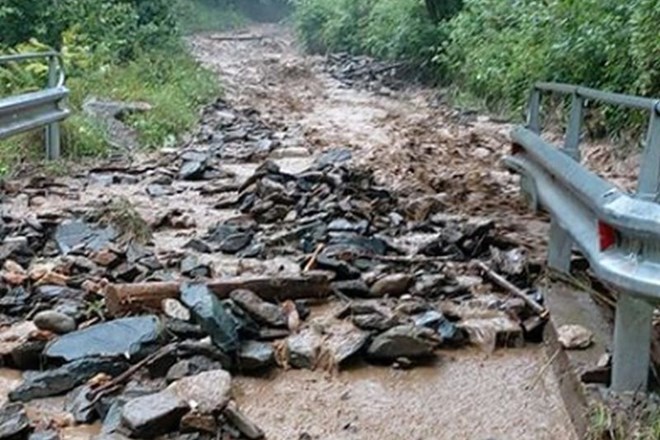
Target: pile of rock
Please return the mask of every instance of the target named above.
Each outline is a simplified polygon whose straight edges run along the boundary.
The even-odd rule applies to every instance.
[[[331,76],[347,86],[364,89],[385,94],[389,94],[393,90],[401,90],[413,83],[419,74],[419,70],[404,62],[394,62],[380,61],[367,56],[353,55],[346,53],[334,53],[328,55],[324,65],[325,69]]]
[[[221,100],[206,110],[195,147],[162,165],[117,171],[99,170],[88,177],[105,185],[149,179],[145,188],[150,197],[167,197],[176,191],[174,182],[197,191],[219,210],[236,210],[236,215],[192,236],[180,252],[157,252],[151,237],[151,229],[189,227],[195,223],[185,212],[170,211],[147,224],[126,204],[29,217],[4,214],[0,219],[0,353],[4,365],[24,371],[24,382],[9,394],[10,403],[0,411],[0,438],[25,438],[32,429],[19,402],[66,394],[70,412],[77,423],[103,420],[103,436],[153,437],[163,435],[196,438],[260,438],[264,434],[241,413],[231,399],[230,374],[260,374],[276,367],[336,370],[351,362],[368,362],[407,368],[433,358],[437,349],[476,343],[489,347],[522,345],[525,340],[536,340],[544,321],[519,297],[495,296],[471,260],[488,261],[489,266],[539,302],[536,292],[528,290],[537,272],[520,248],[497,237],[492,220],[448,215],[441,195],[406,199],[378,184],[370,172],[350,166],[351,150],[335,148],[318,157],[310,168],[298,174],[285,173],[275,162],[266,159],[245,182],[222,169],[220,162],[261,160],[280,144],[276,135],[254,112],[234,110]],[[295,271],[215,279],[217,271],[202,257],[219,254],[242,261],[288,259]],[[27,185],[32,200],[54,185],[52,181],[36,180]]]

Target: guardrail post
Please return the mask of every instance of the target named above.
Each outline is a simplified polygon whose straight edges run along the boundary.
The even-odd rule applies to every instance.
[[[652,112],[644,147],[641,164],[637,190],[637,196],[642,199],[649,200],[657,200],[660,181],[660,115],[658,115],[659,103]]]
[[[627,293],[621,293],[617,302],[614,335],[614,344],[612,380],[612,388],[614,392],[635,391],[646,391],[650,361],[650,350],[652,326],[652,318],[654,306],[643,300],[635,298]]]
[[[569,234],[560,226],[557,220],[553,217],[551,221],[548,254],[548,266],[553,269],[561,273],[568,274],[570,273],[571,256],[573,245],[573,241]]]
[[[60,156],[60,127],[59,123],[52,123],[47,126],[45,130],[45,144],[47,160],[57,160]],[[56,56],[50,56],[48,59],[49,66],[48,75],[48,87],[52,88],[57,86],[60,65],[59,65]]]
[[[580,162],[580,153],[579,146],[581,130],[581,126],[583,115],[584,99],[576,93],[572,93],[571,107],[569,121],[565,139],[564,150],[570,156],[577,161]]]
[[[531,92],[528,104],[527,124],[527,128],[531,131],[538,134],[541,130],[540,121],[540,111],[541,95],[541,91],[534,87]]]

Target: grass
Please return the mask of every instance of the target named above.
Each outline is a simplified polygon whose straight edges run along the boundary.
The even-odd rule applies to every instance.
[[[660,440],[660,408],[653,404],[640,401],[634,401],[627,405],[598,402],[592,408],[589,420],[590,424],[587,440]]]
[[[101,224],[110,225],[118,231],[121,237],[122,241],[128,242],[133,241],[143,244],[148,243],[152,237],[152,232],[148,224],[142,217],[131,202],[131,201],[123,197],[118,197],[102,208],[99,213],[99,220]]]
[[[64,122],[62,130],[62,152],[65,159],[103,156],[110,152],[103,128],[91,118],[81,112],[83,101],[89,96],[124,101],[143,101],[151,104],[152,110],[132,116],[129,122],[137,130],[141,143],[146,147],[156,147],[176,143],[180,135],[190,130],[197,122],[199,108],[219,95],[221,91],[216,75],[201,67],[182,47],[174,47],[169,50],[149,53],[128,64],[105,66],[69,80],[67,84],[71,91],[69,105],[73,112],[72,116]],[[22,162],[39,163],[44,158],[43,131],[39,130],[0,142],[0,176],[13,174]]]

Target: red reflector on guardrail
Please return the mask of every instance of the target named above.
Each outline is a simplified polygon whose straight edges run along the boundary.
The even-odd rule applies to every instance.
[[[616,242],[616,232],[614,228],[607,224],[601,221],[598,221],[598,230],[599,238],[600,250],[603,251],[613,246]]]

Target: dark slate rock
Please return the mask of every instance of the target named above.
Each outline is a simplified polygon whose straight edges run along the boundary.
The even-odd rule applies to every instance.
[[[73,390],[67,397],[67,401],[65,407],[65,409],[73,415],[74,419],[77,423],[91,423],[98,417],[94,406],[88,396],[92,388],[88,385],[84,385]]]
[[[411,275],[403,273],[397,274],[389,274],[376,281],[371,287],[371,291],[374,296],[380,297],[388,295],[391,296],[400,296],[406,293],[414,281],[414,279]]]
[[[176,430],[183,415],[189,411],[189,407],[187,403],[182,400],[173,393],[168,391],[158,393],[133,399],[126,403],[122,410],[122,424],[127,427],[132,436],[140,438],[152,438]]]
[[[371,296],[371,292],[369,288],[364,281],[357,279],[359,280],[354,280],[338,281],[331,284],[332,288],[347,296],[352,297],[366,298]]]
[[[27,438],[31,429],[29,420],[22,404],[10,404],[0,409],[0,439],[5,440],[15,440]]]
[[[438,325],[436,330],[442,339],[443,343],[452,346],[460,346],[466,344],[468,341],[468,336],[465,330],[457,326],[452,322],[445,318]]]
[[[269,368],[275,364],[274,350],[271,344],[265,342],[255,341],[248,341],[242,344],[241,349],[238,355],[238,360],[239,368],[244,371],[260,371]]]
[[[223,413],[227,420],[245,436],[248,440],[259,440],[265,437],[265,432],[261,429],[245,415],[239,410],[235,402],[231,401],[227,405],[223,412]]]
[[[198,355],[188,359],[182,360],[174,364],[168,371],[166,377],[168,383],[181,379],[181,378],[195,375],[201,372],[213,370],[222,368],[222,364],[207,357]]]
[[[19,263],[24,267],[27,267],[34,256],[34,251],[30,248],[28,238],[23,236],[18,236],[16,237],[6,237],[0,245],[0,261],[3,261],[7,259],[11,259]]]
[[[38,300],[46,302],[62,299],[82,300],[85,295],[83,291],[62,286],[54,285],[43,285],[35,288],[33,294]]]
[[[429,311],[413,316],[413,321],[416,326],[421,327],[425,327],[435,329],[445,318],[443,314],[435,310],[429,310]]]
[[[352,160],[352,151],[348,148],[336,148],[327,151],[318,157],[314,162],[314,167],[318,169],[324,168],[331,165],[338,165],[345,162]]]
[[[230,298],[239,306],[258,322],[275,327],[285,327],[287,323],[286,317],[282,309],[274,304],[265,301],[253,292],[248,290],[241,289],[235,291],[230,294]]]
[[[12,366],[21,370],[31,370],[29,369],[37,370],[41,367],[42,361],[41,356],[47,344],[47,341],[35,340],[29,340],[14,348],[11,353]]]
[[[360,234],[364,234],[368,231],[369,223],[367,220],[363,220],[356,222],[352,222],[344,218],[340,218],[331,221],[328,226],[328,230],[331,232],[355,232]]]
[[[115,376],[125,371],[130,366],[125,362],[120,360],[99,358],[89,358],[75,361],[64,365],[58,368],[34,374],[28,377],[14,390],[9,393],[10,400],[15,401],[26,401],[37,398],[53,396],[64,393],[84,383],[92,377],[100,373],[104,373]]]
[[[164,320],[165,324],[165,331],[182,339],[201,339],[208,335],[206,333],[199,325],[177,319],[167,318]]]
[[[59,224],[54,234],[54,238],[59,250],[62,254],[66,254],[75,248],[84,248],[94,251],[99,251],[118,236],[117,232],[111,227],[93,227],[81,220],[67,220]]]
[[[61,336],[48,345],[44,354],[49,358],[70,361],[88,357],[98,356],[111,357],[136,356],[146,348],[156,343],[160,334],[160,321],[156,316],[148,315],[137,317],[123,318],[91,326],[81,330]]]
[[[222,365],[224,369],[231,369],[232,365],[232,359],[208,339],[195,341],[191,340],[183,341],[177,345],[177,353],[182,357],[189,357],[198,355],[203,356],[218,362]]]
[[[191,278],[210,277],[211,275],[211,270],[209,266],[205,264],[200,262],[198,258],[192,255],[188,255],[181,262],[181,273],[186,276],[193,277]]]
[[[179,178],[183,180],[190,180],[188,181],[200,180],[204,178],[204,172],[206,171],[207,165],[206,160],[190,160],[184,162],[181,166],[179,172]]]
[[[370,313],[351,316],[352,322],[358,327],[364,330],[386,331],[398,325],[399,323],[397,319],[393,317],[387,317],[378,313]]]
[[[407,325],[402,325],[393,328],[375,337],[368,349],[367,354],[371,359],[378,360],[392,361],[403,357],[411,359],[430,356],[438,343],[432,337],[433,332],[428,329]]]
[[[30,307],[28,303],[30,296],[26,289],[19,286],[9,290],[4,296],[0,297],[0,310],[11,315],[16,315],[24,313]]]
[[[122,410],[125,405],[130,399],[123,396],[121,396],[114,399],[103,419],[101,430],[101,434],[111,434],[121,430],[122,426],[121,419]]]
[[[187,242],[184,246],[184,248],[191,249],[198,252],[203,253],[213,253],[213,248],[209,244],[202,240],[198,238],[193,238]]]
[[[219,299],[210,292],[205,284],[199,284],[185,283],[181,288],[181,300],[183,304],[187,306],[205,331],[210,335],[214,343],[224,352],[228,354],[233,354],[239,349],[239,339],[238,326],[236,321],[226,310]]]

